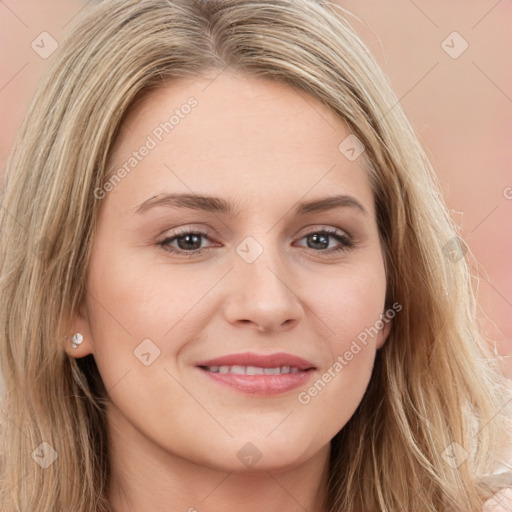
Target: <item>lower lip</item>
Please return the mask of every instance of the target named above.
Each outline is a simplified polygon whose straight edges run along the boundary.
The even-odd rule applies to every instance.
[[[199,370],[213,380],[221,384],[229,386],[234,389],[246,393],[255,395],[270,396],[284,393],[302,386],[309,381],[313,374],[314,370],[301,371],[294,374],[266,375],[258,375],[222,374],[212,372],[199,368]]]

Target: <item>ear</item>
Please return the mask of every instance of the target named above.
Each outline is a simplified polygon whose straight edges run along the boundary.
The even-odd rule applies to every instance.
[[[67,354],[72,357],[80,358],[93,353],[92,337],[88,313],[86,304],[84,302],[80,307],[79,312],[72,317],[69,323],[70,327],[65,331],[64,340],[64,348]],[[83,337],[83,341],[75,348],[73,348],[73,334],[80,333]]]
[[[379,332],[377,336],[376,347],[378,349],[382,348],[388,337],[390,332],[393,320],[384,315],[383,314],[382,323],[384,324],[382,328]]]

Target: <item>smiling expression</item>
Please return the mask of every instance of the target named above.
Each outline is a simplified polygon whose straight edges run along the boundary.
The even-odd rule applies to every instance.
[[[389,324],[367,343],[306,406],[297,399],[299,393],[313,386],[364,329],[374,325],[384,311],[386,280],[371,189],[363,164],[363,156],[351,162],[338,148],[351,132],[343,122],[316,99],[277,82],[224,73],[214,80],[180,80],[151,93],[129,113],[114,147],[113,166],[119,169],[150,137],[154,143],[134,168],[103,197],[87,278],[86,301],[76,322],[77,330],[84,334],[84,343],[70,353],[77,357],[93,353],[111,400],[107,418],[134,442],[146,442],[170,455],[229,470],[245,470],[237,453],[250,441],[262,454],[258,468],[294,465],[327,451],[328,443],[353,415],[369,383],[376,350],[382,346],[389,331]],[[192,96],[198,104],[167,133],[156,129]]]

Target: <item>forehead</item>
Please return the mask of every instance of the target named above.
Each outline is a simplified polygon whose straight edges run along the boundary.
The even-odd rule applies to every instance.
[[[130,173],[111,195],[130,192],[139,202],[163,192],[195,192],[225,197],[234,191],[257,198],[278,199],[284,196],[297,199],[328,193],[357,193],[371,213],[371,192],[363,162],[364,155],[354,160],[348,159],[340,149],[347,137],[354,137],[349,128],[338,116],[313,96],[276,81],[225,72],[209,78],[182,79],[147,94],[134,105],[124,121],[113,149],[111,167],[114,172],[124,166]]]

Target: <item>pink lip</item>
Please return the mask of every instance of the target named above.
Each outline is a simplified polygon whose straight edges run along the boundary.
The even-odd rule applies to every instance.
[[[249,394],[268,396],[283,393],[304,385],[311,377],[316,367],[310,362],[302,358],[287,353],[277,353],[269,355],[262,355],[248,352],[239,354],[233,354],[200,362],[196,364],[206,376],[219,383]],[[269,368],[289,366],[291,368],[298,368],[299,372],[275,375],[257,375],[223,374],[210,372],[205,368],[213,366],[252,366],[264,368]]]
[[[315,367],[312,363],[302,358],[286,353],[278,353],[266,355],[261,355],[249,352],[244,353],[233,354],[199,362],[195,366],[232,366],[236,365],[245,366],[253,366],[265,368],[281,367],[284,366],[296,367],[300,370],[314,369]]]

